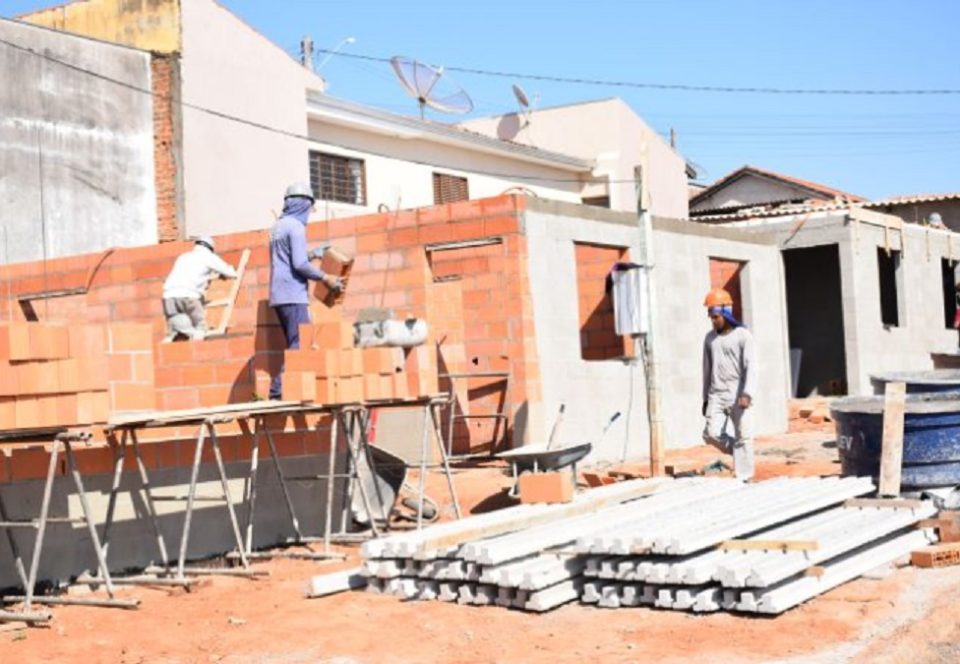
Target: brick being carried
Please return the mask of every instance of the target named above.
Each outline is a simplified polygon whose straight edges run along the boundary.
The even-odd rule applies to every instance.
[[[354,259],[332,247],[325,252],[321,261],[321,270],[328,275],[340,278],[343,282],[343,288],[340,292],[331,291],[322,281],[317,283],[314,289],[314,296],[317,300],[330,307],[337,305],[342,301],[345,295],[348,281],[354,263]]]

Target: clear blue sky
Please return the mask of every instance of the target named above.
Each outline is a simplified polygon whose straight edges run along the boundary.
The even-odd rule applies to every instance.
[[[960,88],[960,3],[956,0],[576,0],[489,0],[482,2],[419,0],[221,0],[226,6],[286,50],[295,53],[301,35],[310,34],[318,48],[331,48],[348,35],[357,40],[343,52],[375,56],[407,55],[433,64],[581,78],[701,85],[865,89]],[[746,163],[817,181],[872,198],[905,193],[960,191],[960,96],[804,96],[662,91],[542,82],[456,73],[450,75],[473,95],[479,116],[516,110],[510,83],[519,82],[545,106],[620,95],[659,132],[677,129],[681,152],[703,170],[703,180],[711,181]],[[389,65],[333,56],[322,69],[333,95],[403,113],[417,113],[416,106],[395,83]],[[0,9],[7,16],[56,3],[33,0],[3,0]]]

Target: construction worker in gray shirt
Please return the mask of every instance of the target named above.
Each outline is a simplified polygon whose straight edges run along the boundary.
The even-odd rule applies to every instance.
[[[163,341],[172,341],[182,336],[188,339],[198,340],[204,338],[207,330],[205,306],[205,294],[211,278],[235,279],[238,275],[235,269],[217,256],[213,239],[207,235],[197,239],[192,250],[180,255],[177,259],[163,286],[163,310],[167,324],[167,335]]]
[[[703,347],[703,414],[706,420],[703,436],[705,441],[733,457],[735,477],[745,481],[752,479],[754,474],[754,462],[752,408],[757,386],[757,367],[752,334],[733,315],[733,301],[727,290],[716,288],[708,293],[704,302],[713,328],[706,336]]]

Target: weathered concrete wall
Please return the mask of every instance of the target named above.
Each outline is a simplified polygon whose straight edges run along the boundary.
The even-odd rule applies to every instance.
[[[595,443],[589,461],[614,461],[647,456],[649,449],[649,431],[646,403],[646,381],[642,362],[635,360],[628,362],[618,359],[587,361],[582,359],[574,242],[582,242],[627,248],[632,259],[643,256],[635,216],[586,207],[530,200],[523,222],[528,244],[528,266],[542,388],[542,403],[531,408],[526,443],[546,442],[562,403],[566,408],[554,445],[558,446],[588,442]],[[623,415],[609,428],[601,443],[600,434],[613,414],[619,411]],[[597,219],[583,218],[592,213]]]
[[[52,8],[39,10],[19,17],[20,20],[41,26],[159,53],[172,53],[180,49],[180,0],[85,0],[81,2],[68,2]]]
[[[22,48],[0,45],[0,77],[4,82],[0,95],[0,219],[5,236],[0,238],[0,262],[6,263],[91,252],[114,246],[127,246],[153,243],[157,241],[153,153],[153,115],[151,97],[140,90],[150,89],[150,54],[11,21],[0,20],[0,36]],[[104,79],[75,69],[91,70]]]
[[[108,565],[116,573],[162,562],[159,550],[146,509],[146,498],[135,473],[124,474],[109,537]],[[86,527],[83,523],[74,525],[52,525],[48,527],[38,576],[40,580],[67,580],[84,570],[97,571],[97,562]],[[272,462],[262,456],[258,473],[258,489],[254,530],[254,548],[271,546],[294,536]],[[205,558],[235,550],[236,546],[227,511],[223,503],[199,502],[194,513],[187,558]],[[288,486],[303,536],[323,535],[326,492],[324,483],[290,482]],[[35,518],[38,513],[44,481],[40,480],[0,483],[8,516],[15,519]],[[185,501],[158,501],[156,505],[168,556],[176,561],[182,531]],[[110,474],[84,475],[84,483],[91,509],[98,527],[98,535],[102,536],[112,478]],[[82,518],[83,512],[72,479],[60,476],[56,481],[51,504],[51,516]],[[185,495],[189,484],[189,468],[152,471],[150,475],[154,496]],[[230,490],[241,528],[245,527],[247,512],[242,500],[245,479],[249,471],[249,461],[227,463]],[[327,455],[281,458],[284,473],[300,475],[326,473]],[[0,588],[20,586],[9,547],[0,546]],[[219,496],[222,490],[214,465],[206,464],[201,467],[198,495]],[[21,530],[14,534],[27,565],[33,550],[33,531]],[[341,491],[342,483],[338,483],[331,529],[338,531],[343,503]],[[340,454],[338,472],[345,472],[344,457]],[[144,444],[145,454],[150,454],[149,444]]]
[[[307,135],[306,91],[309,86],[322,90],[322,80],[312,75],[285,52],[212,0],[190,0],[182,5],[182,100],[187,106],[182,107],[183,137],[183,176],[185,201],[186,235],[213,234],[269,227],[274,221],[271,211],[279,212],[285,187],[293,181],[309,181],[307,140],[295,137]],[[198,106],[245,120],[239,122],[198,110]],[[279,130],[273,132],[255,124]]]
[[[704,295],[710,288],[710,257],[747,262],[740,276],[744,321],[755,338],[760,384],[754,403],[756,434],[771,434],[785,431],[787,424],[787,400],[789,396],[789,364],[783,270],[779,250],[773,239],[725,228],[708,227],[690,222],[655,219],[653,239],[657,296],[654,330],[662,385],[662,408],[665,442],[668,447],[682,447],[700,444],[703,422],[700,416],[702,400],[702,346],[710,325],[703,304]]]
[[[520,118],[515,114],[479,119],[463,123],[469,129],[493,136],[596,161],[595,173],[612,181],[607,187],[588,188],[584,196],[610,195],[610,209],[618,211],[637,212],[637,198],[634,181],[634,167],[643,166],[646,186],[650,194],[649,208],[655,216],[686,218],[688,211],[686,163],[682,155],[673,149],[624,102],[617,98],[534,111],[530,125],[524,127]]]

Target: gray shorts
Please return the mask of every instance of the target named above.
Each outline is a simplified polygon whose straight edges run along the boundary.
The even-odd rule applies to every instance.
[[[167,323],[168,336],[182,334],[193,338],[199,333],[205,332],[207,328],[205,308],[199,298],[163,298],[163,310]]]

